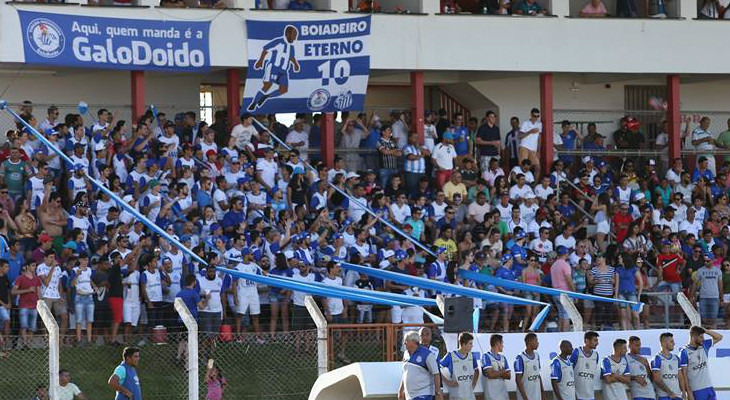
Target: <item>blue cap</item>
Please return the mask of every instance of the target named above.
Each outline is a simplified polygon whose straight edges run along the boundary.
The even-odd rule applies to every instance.
[[[521,239],[525,238],[527,234],[526,234],[524,230],[519,230],[516,235],[516,239]]]
[[[291,241],[296,243],[301,242],[302,238],[298,235],[294,235],[292,236],[291,237]]]
[[[565,255],[570,253],[569,249],[566,247],[561,245],[557,247],[556,251],[558,255]]]
[[[504,263],[512,259],[512,255],[510,254],[503,254],[501,258],[501,262]]]
[[[447,251],[446,247],[440,247],[436,250],[436,254],[439,255],[446,252]]]
[[[74,166],[74,170],[77,171],[83,171],[85,167],[84,166],[83,164],[75,164]]]
[[[672,244],[671,241],[670,241],[666,239],[662,241],[662,245],[670,245]]]
[[[251,178],[248,176],[243,176],[245,177],[238,178],[237,183],[239,185],[247,183],[251,181]]]
[[[332,237],[333,240],[335,240],[339,239],[343,237],[342,234],[338,233],[335,233]]]
[[[241,255],[247,255],[251,254],[251,249],[248,247],[244,247],[241,251]]]
[[[387,244],[393,241],[393,238],[390,236],[384,236],[382,239],[385,245],[386,244]]]
[[[211,223],[210,230],[211,232],[216,230],[220,228],[221,226],[217,223],[213,223],[212,225]]]
[[[446,140],[453,140],[453,134],[450,132],[445,132],[443,135],[443,139]]]
[[[407,253],[403,250],[399,249],[395,251],[395,256],[397,261],[398,260],[399,261],[404,259],[407,258]]]

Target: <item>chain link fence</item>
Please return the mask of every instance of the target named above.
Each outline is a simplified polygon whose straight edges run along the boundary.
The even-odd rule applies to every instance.
[[[0,351],[0,400],[8,400],[29,399],[36,395],[38,389],[46,390],[49,382],[49,349],[48,336],[38,335],[28,342],[27,346],[22,346],[22,339],[18,336],[5,337],[3,345]]]
[[[205,398],[207,387],[205,375],[209,358],[214,360],[214,365],[220,368],[223,376],[227,382],[224,398],[231,399],[303,399],[307,397],[317,377],[316,330],[302,330],[304,331],[281,332],[259,336],[255,334],[242,334],[216,341],[214,346],[210,338],[203,333],[199,337],[200,398]]]

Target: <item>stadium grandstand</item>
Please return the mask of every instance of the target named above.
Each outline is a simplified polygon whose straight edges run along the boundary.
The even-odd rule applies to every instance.
[[[480,0],[82,0],[76,1],[3,1],[0,15],[0,400],[135,399],[339,399],[343,398],[484,399],[607,399],[730,399],[730,345],[722,337],[730,335],[730,102],[730,53],[699,37],[727,37],[730,10],[723,0]]]

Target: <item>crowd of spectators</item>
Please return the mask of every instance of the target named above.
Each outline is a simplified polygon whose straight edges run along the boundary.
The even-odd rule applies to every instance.
[[[0,322],[5,336],[19,332],[21,348],[38,329],[35,301],[43,299],[59,320],[62,331],[72,333],[80,344],[96,340],[121,341],[160,324],[172,329],[179,324],[171,304],[181,296],[201,322],[201,331],[218,332],[222,323],[233,326],[238,333],[252,329],[261,341],[266,333],[307,328],[311,322],[304,305],[304,293],[271,287],[217,273],[214,266],[226,266],[250,273],[283,275],[298,280],[420,296],[434,293],[341,270],[338,260],[544,301],[553,299],[460,279],[459,271],[468,270],[509,280],[647,303],[643,313],[602,301],[577,302],[588,327],[600,329],[649,328],[654,301],[647,291],[686,292],[698,305],[708,327],[725,320],[730,309],[730,258],[726,256],[730,236],[729,161],[715,169],[704,155],[692,166],[677,158],[666,171],[652,159],[636,166],[632,160],[560,154],[547,172],[534,165],[543,129],[539,109],[532,109],[526,119],[510,118],[511,131],[500,133],[497,114],[490,111],[481,119],[426,112],[422,143],[407,112],[393,111],[389,118],[343,113],[336,123],[338,155],[330,169],[317,156],[321,138],[322,116],[300,114],[289,128],[271,116],[242,115],[230,131],[223,111],[209,127],[191,112],[171,116],[148,113],[133,123],[118,119],[116,114],[101,108],[92,121],[78,114],[61,115],[53,106],[38,115],[29,101],[18,113],[74,162],[70,166],[20,124],[8,132],[0,156],[0,232],[9,246],[0,260]],[[324,298],[321,305],[330,322],[366,322],[422,323],[424,316],[419,307],[393,308]],[[479,300],[474,305],[482,311],[481,330],[493,332],[525,331],[538,310]],[[557,150],[600,149],[604,134],[592,127],[584,138],[566,120],[554,135]],[[88,173],[205,261],[208,268],[155,233],[90,182]],[[612,136],[617,145],[643,147],[641,125],[626,117]],[[709,119],[691,132],[693,146],[723,146],[730,132],[708,133]],[[558,304],[545,326],[550,330],[569,330],[566,311]],[[413,245],[417,240],[433,249],[434,257]],[[367,208],[391,224],[384,224],[367,212]]]

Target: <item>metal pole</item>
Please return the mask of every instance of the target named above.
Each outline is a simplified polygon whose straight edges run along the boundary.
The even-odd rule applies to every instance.
[[[60,344],[60,336],[59,327],[54,317],[44,300],[38,300],[36,307],[37,311],[49,334],[49,385],[48,392],[50,400],[58,400],[60,354],[59,352]]]
[[[663,297],[664,297],[664,308],[665,314],[664,312],[665,325],[665,329],[670,329],[670,325],[669,310],[670,306],[669,305],[669,301],[671,301],[671,298],[669,293],[665,293]]]
[[[188,341],[187,339],[188,360],[187,364],[188,368],[188,400],[199,400],[199,378],[198,339],[198,324],[194,317],[181,298],[175,298],[174,307],[187,329]]]
[[[305,297],[305,305],[317,328],[318,360],[317,364],[318,370],[318,375],[322,375],[328,372],[328,338],[327,331],[328,333],[327,320],[323,315],[316,302],[310,294]]]

